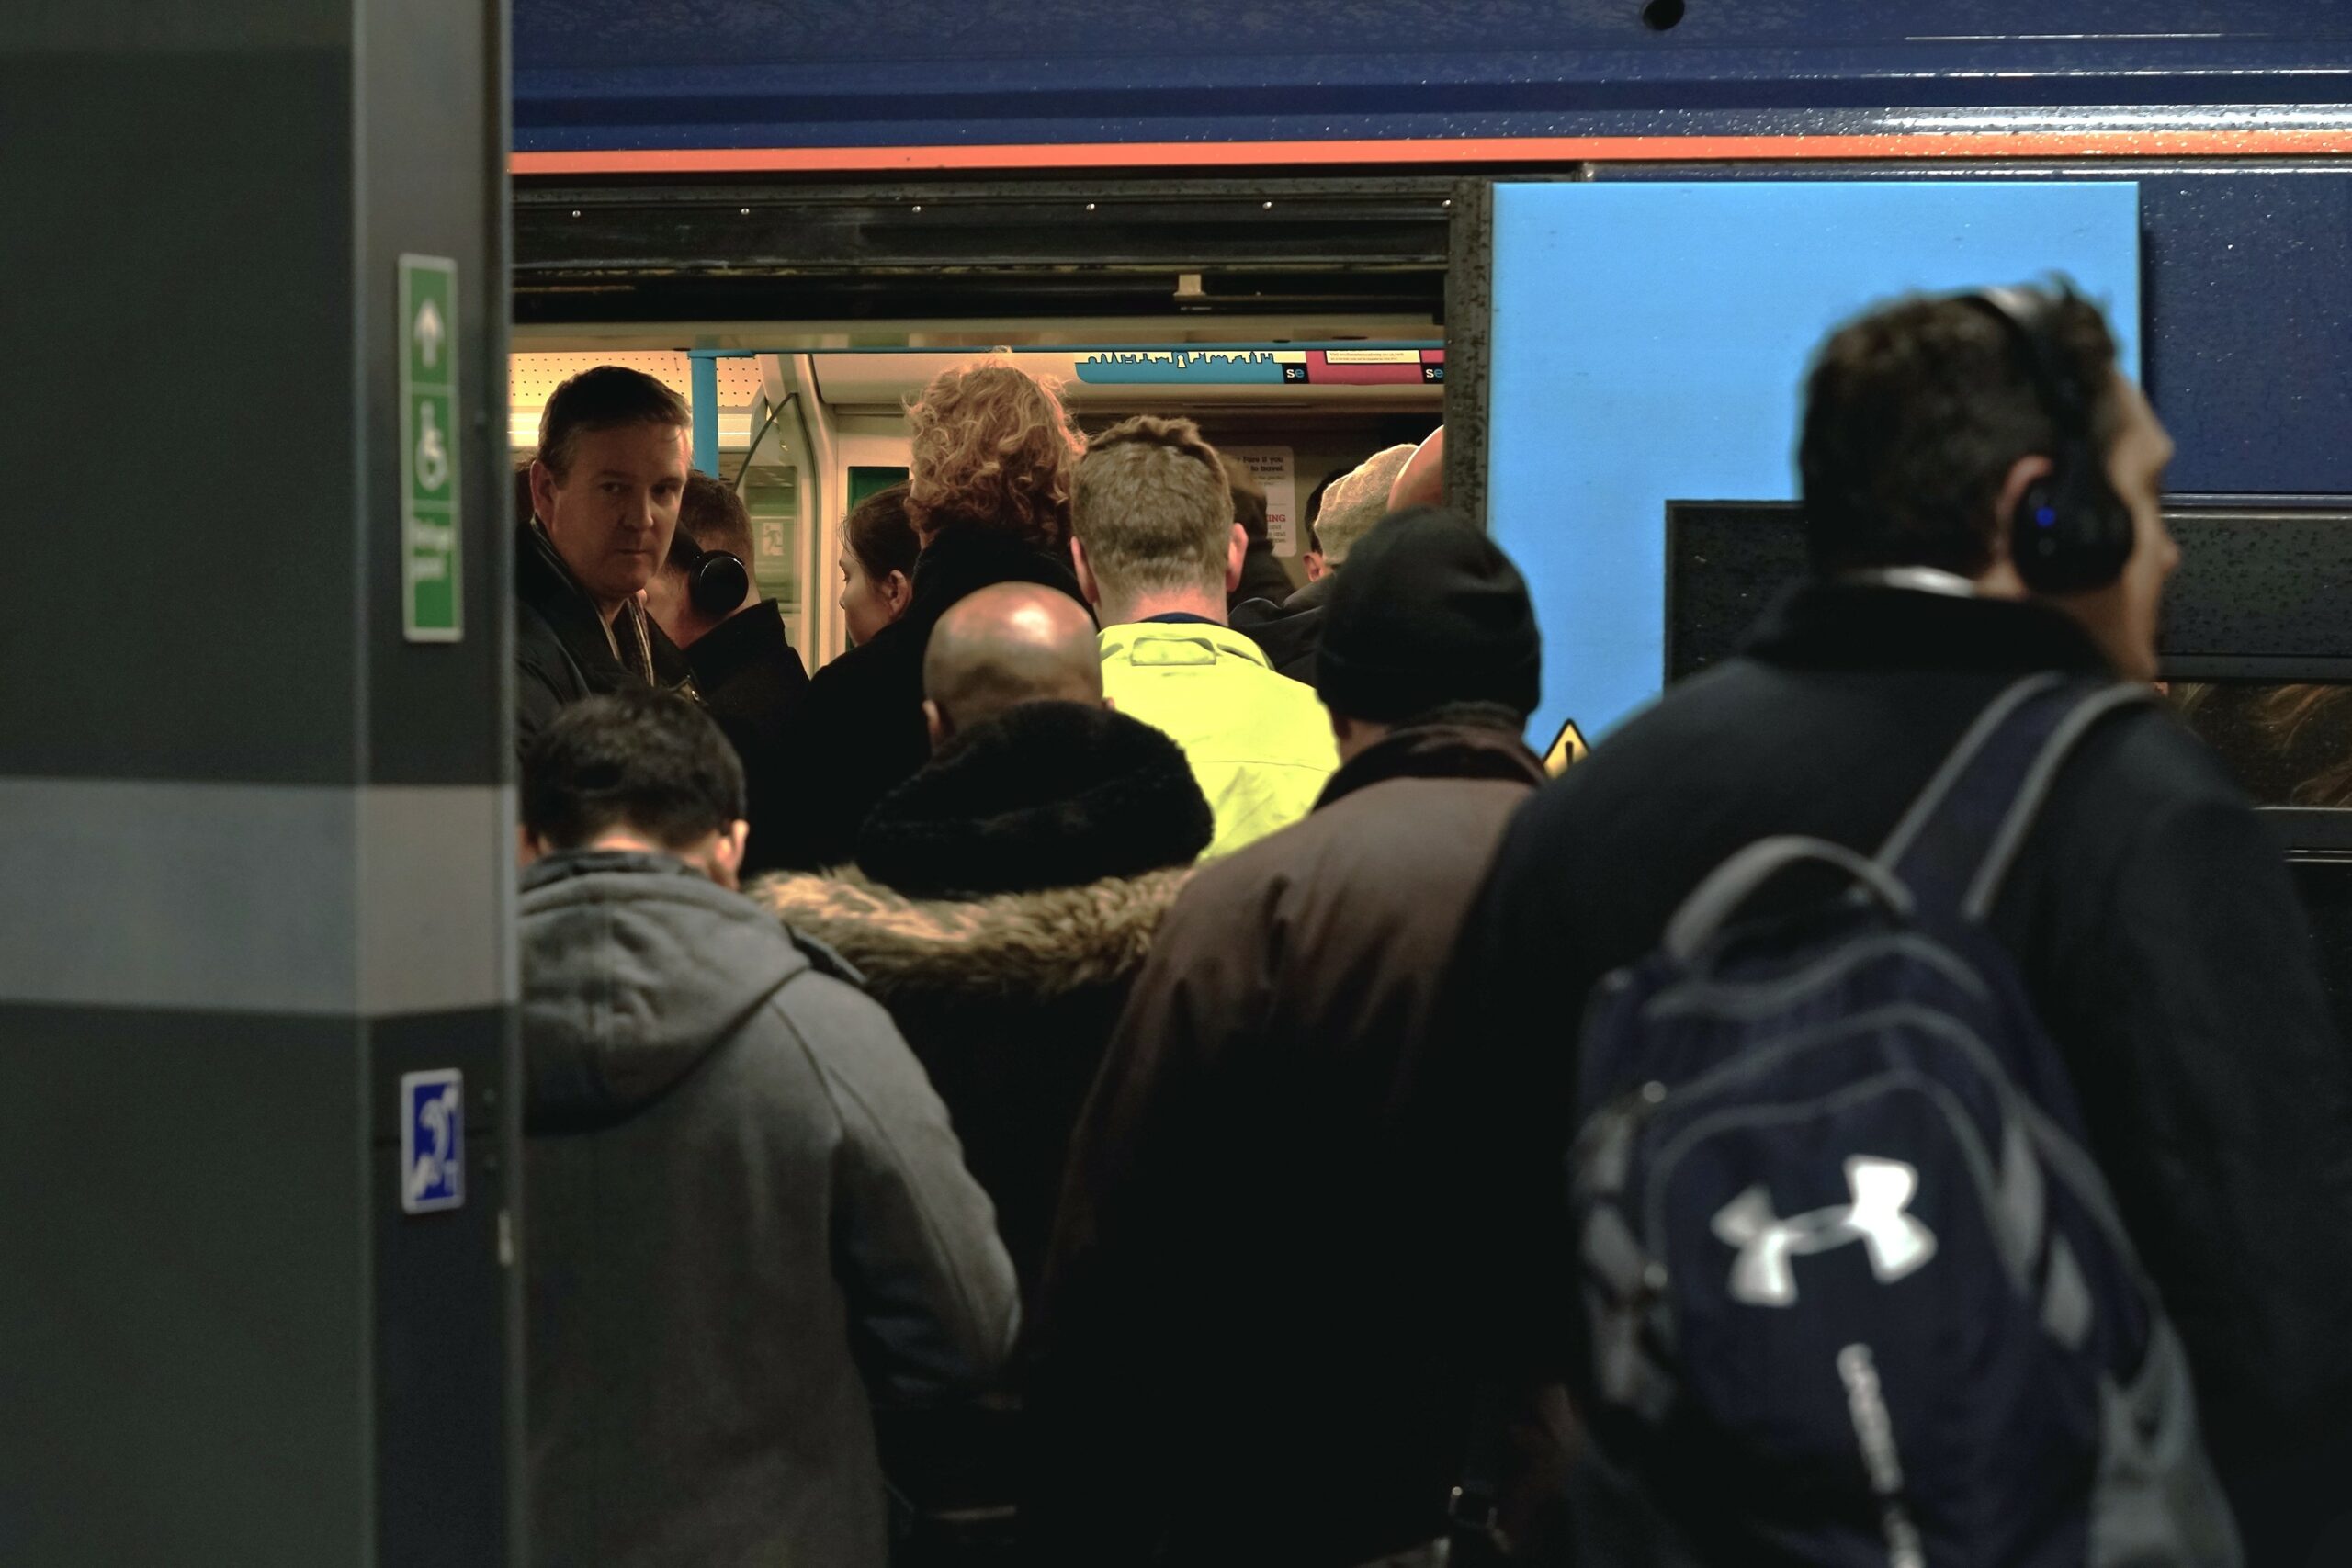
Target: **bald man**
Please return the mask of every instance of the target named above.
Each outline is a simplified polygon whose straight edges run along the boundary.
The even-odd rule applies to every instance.
[[[1008,582],[985,587],[958,601],[937,622],[927,643],[923,666],[924,712],[934,751],[953,736],[1024,702],[1069,701],[1106,707],[1095,623],[1083,605],[1060,592],[1028,583]]]

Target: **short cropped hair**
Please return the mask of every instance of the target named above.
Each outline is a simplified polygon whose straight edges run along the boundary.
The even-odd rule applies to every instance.
[[[1048,551],[1065,547],[1069,536],[1072,468],[1083,445],[1056,389],[1009,361],[989,360],[950,367],[934,378],[908,412],[911,432],[907,513],[913,526],[925,536],[953,524],[1011,531]]]
[[[665,848],[684,851],[746,816],[744,774],[733,749],[712,720],[686,699],[670,693],[640,689],[585,699],[563,709],[535,739],[522,761],[522,824],[532,836],[556,850],[578,849],[614,829],[624,829]]]
[[[2012,466],[2024,456],[2052,453],[2059,434],[2018,343],[1993,313],[1962,299],[1910,298],[1876,308],[1834,331],[1817,352],[1808,377],[1798,459],[1810,550],[1815,571],[1825,574],[1872,567],[1927,566],[1973,578],[1989,569],[1996,558],[1997,498]],[[2067,291],[2046,299],[2048,339],[2065,373],[2088,397],[2094,446],[2103,454],[2117,435],[2121,412],[2113,390],[2115,343],[2098,308]]]
[[[1125,600],[1147,592],[1186,589],[1212,584],[1223,592],[1234,518],[1231,489],[1219,457],[1189,419],[1138,414],[1096,435],[1078,468],[1073,497],[1073,525],[1090,569],[1110,600]]]
[[[726,551],[750,566],[754,557],[749,507],[732,486],[697,471],[689,473],[683,493],[675,538],[690,539],[692,546],[705,551]],[[672,562],[678,562],[674,550]]]
[[[537,456],[558,480],[566,479],[581,434],[641,424],[653,424],[684,431],[692,426],[688,407],[676,392],[653,377],[626,367],[605,365],[581,372],[559,385],[542,411]]]
[[[869,495],[851,510],[843,523],[845,543],[868,577],[879,581],[896,571],[911,579],[922,544],[908,517],[908,485],[902,481]]]

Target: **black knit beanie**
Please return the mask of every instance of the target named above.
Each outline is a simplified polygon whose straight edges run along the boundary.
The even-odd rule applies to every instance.
[[[1333,583],[1317,661],[1317,688],[1326,705],[1340,716],[1394,724],[1450,705],[1486,702],[1528,716],[1540,703],[1541,644],[1532,604],[1523,579],[1501,549],[1457,513],[1422,506],[1385,518],[1353,547]]]

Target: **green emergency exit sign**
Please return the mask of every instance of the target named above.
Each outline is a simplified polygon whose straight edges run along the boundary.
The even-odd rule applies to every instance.
[[[462,636],[461,615],[458,441],[459,414],[456,367],[458,334],[456,262],[447,258],[403,254],[399,261],[400,321],[401,333],[401,427],[404,636],[411,642],[455,642]]]

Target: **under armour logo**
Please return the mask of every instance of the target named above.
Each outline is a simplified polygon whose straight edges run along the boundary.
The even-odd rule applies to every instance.
[[[1826,1208],[1783,1220],[1775,1214],[1768,1188],[1753,1185],[1719,1211],[1713,1220],[1713,1234],[1740,1251],[1730,1274],[1732,1297],[1747,1304],[1784,1307],[1795,1304],[1798,1295],[1791,1258],[1829,1250],[1858,1240],[1866,1247],[1875,1278],[1889,1284],[1923,1267],[1936,1254],[1937,1239],[1927,1226],[1905,1212],[1917,1189],[1917,1170],[1901,1161],[1857,1156],[1843,1162],[1852,1201],[1849,1205]]]

